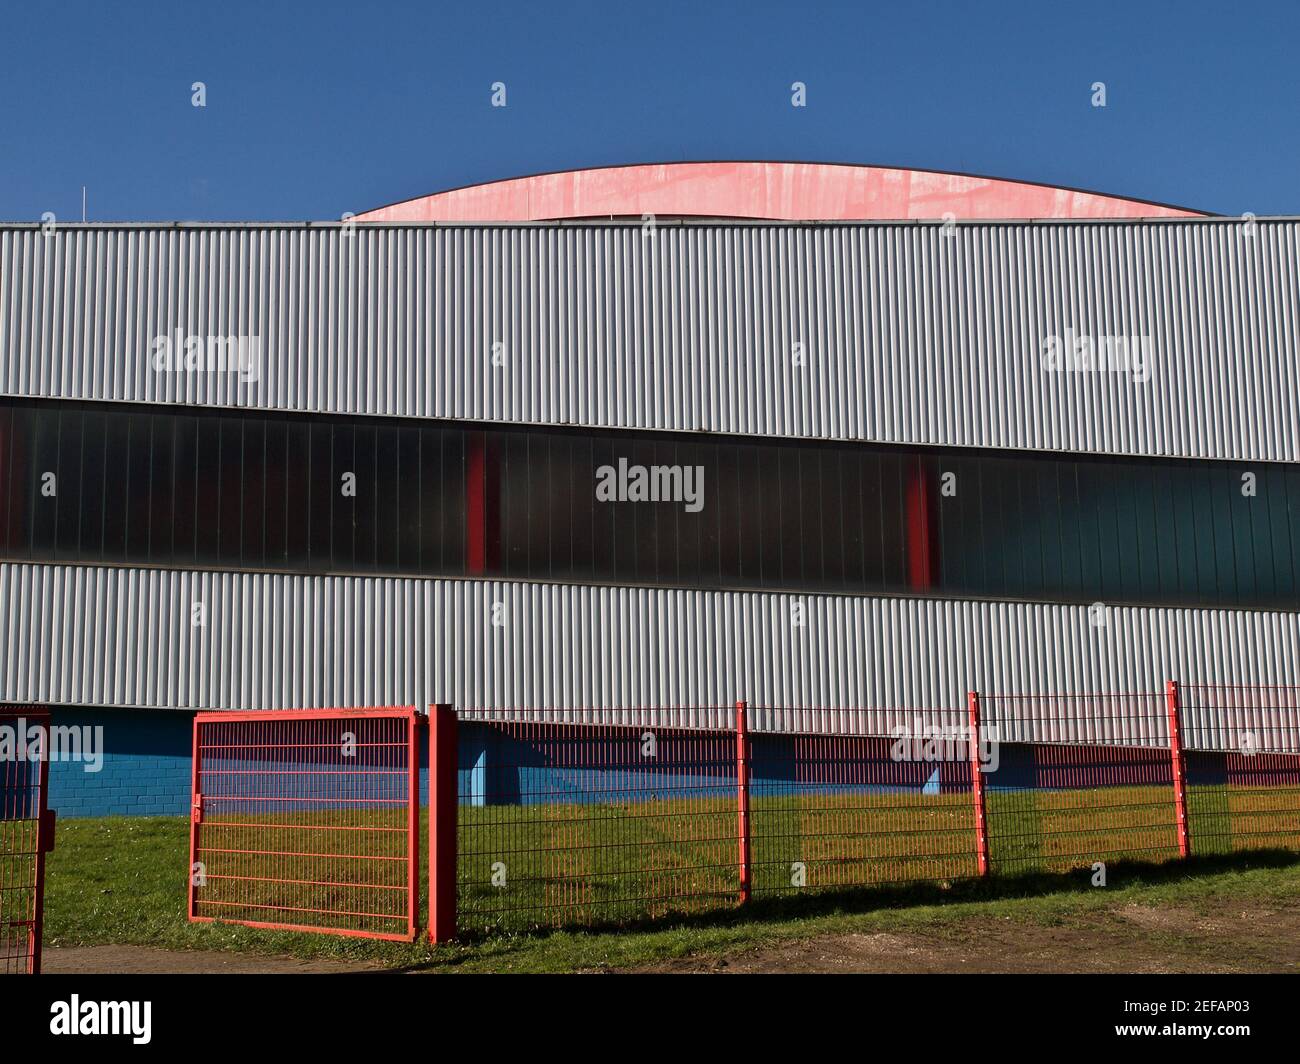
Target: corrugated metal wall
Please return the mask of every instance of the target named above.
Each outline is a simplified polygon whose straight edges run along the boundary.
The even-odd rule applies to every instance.
[[[534,583],[202,573],[5,563],[0,566],[0,701],[148,707],[239,708],[450,702],[462,707],[725,707],[742,697],[756,707],[807,707],[797,726],[825,730],[887,727],[897,716],[829,713],[827,707],[961,708],[971,686],[985,693],[1162,692],[1166,680],[1300,684],[1300,614],[1115,607],[1095,626],[1082,606],[568,586]],[[1187,726],[1192,745],[1213,745],[1215,737],[1193,718]],[[795,602],[805,604],[805,625],[793,624]],[[757,726],[770,723],[759,708]]]
[[[0,229],[0,391],[7,394],[859,439],[908,443],[1083,450],[1261,460],[1300,461],[1300,222],[1166,222],[938,225],[664,225],[648,236],[637,226],[430,227],[77,227]],[[1042,367],[1043,340],[1070,327],[1083,334],[1150,337],[1155,363],[1146,384],[1117,373],[1052,373]],[[256,336],[265,350],[256,383],[228,374],[168,374],[150,366],[150,342],[178,328],[192,336]]]

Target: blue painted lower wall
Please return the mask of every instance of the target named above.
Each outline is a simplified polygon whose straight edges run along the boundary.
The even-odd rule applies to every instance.
[[[719,751],[716,764],[705,764],[688,775],[667,766],[684,762],[669,746],[660,751],[663,767],[652,765],[629,774],[627,767],[637,762],[631,747],[609,758],[619,769],[592,769],[588,750],[566,759],[581,767],[566,768],[535,747],[476,722],[463,722],[459,730],[459,791],[465,804],[626,801],[655,797],[726,797],[735,794],[735,767],[730,750]],[[100,772],[87,771],[83,763],[57,761],[51,765],[50,804],[63,818],[120,815],[187,815],[191,774],[192,714],[179,711],[54,709],[55,725],[101,727],[104,752]],[[790,737],[753,735],[751,768],[754,795],[788,793],[797,779],[800,792],[854,790],[916,790],[927,793],[963,791],[969,788],[969,770],[964,761],[934,764],[893,762],[888,755],[889,739],[858,739],[858,748],[840,750],[823,765],[804,762],[796,775],[796,754]],[[993,785],[1017,788],[1035,785],[1031,762],[1004,748],[1004,763]],[[427,800],[427,745],[421,741],[421,803]],[[635,732],[617,742],[636,744]],[[844,781],[873,780],[871,784]]]
[[[52,710],[53,725],[102,728],[102,763],[99,771],[88,771],[88,764],[69,761],[54,761],[50,767],[49,806],[63,818],[114,815],[184,815],[188,812],[191,772],[192,715],[188,712],[102,709],[57,709]]]
[[[458,787],[463,805],[623,804],[648,799],[728,799],[736,796],[735,745],[730,735],[703,740],[688,733],[661,733],[654,754],[642,754],[640,728],[612,729],[597,735],[576,726],[549,739],[511,734],[509,730],[474,722],[462,722],[458,730]],[[882,737],[853,737],[803,750],[793,736],[750,733],[750,794],[757,798],[793,794],[911,791],[934,795],[970,790],[970,769],[965,757],[942,761],[898,761],[890,755],[895,740]]]

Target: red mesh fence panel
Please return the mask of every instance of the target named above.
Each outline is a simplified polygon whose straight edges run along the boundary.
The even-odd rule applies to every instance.
[[[1121,859],[1163,860],[1180,856],[1165,693],[1022,696],[980,696],[982,738],[996,747],[996,767],[985,774],[991,869],[995,872],[1058,871]]]
[[[412,707],[366,709],[199,713],[194,723],[194,781],[191,838],[190,919],[199,921],[222,920],[258,927],[313,931],[406,941],[415,937],[418,907],[419,764],[417,738],[419,718]]]
[[[784,893],[931,880],[941,881],[978,875],[968,724],[963,714],[952,711],[808,710],[757,709],[752,712],[765,730],[750,733],[753,888],[758,893]],[[811,714],[833,734],[811,734],[797,730],[808,726]]]
[[[47,813],[49,716],[38,710],[0,706],[0,747],[5,753],[0,759],[0,974],[39,974],[40,966],[44,860],[51,841],[45,836],[52,826]]]
[[[1178,693],[1184,721],[1191,847],[1194,854],[1228,853],[1238,850],[1273,848],[1300,849],[1300,686],[1268,686],[1181,685]]]
[[[462,712],[459,721],[457,870],[459,925],[474,930],[605,923],[734,905],[738,897],[738,785],[734,710],[716,707],[702,710],[546,711]],[[715,726],[697,726],[702,716]]]

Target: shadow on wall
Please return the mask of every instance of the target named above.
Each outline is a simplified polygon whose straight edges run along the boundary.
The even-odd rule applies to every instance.
[[[566,737],[563,726],[552,726],[560,737],[536,742],[492,725],[462,720],[458,730],[458,792],[461,805],[624,804],[654,800],[736,800],[736,761],[730,735],[701,750],[698,735],[659,729],[652,754],[644,751],[641,728],[594,731],[575,724]],[[932,794],[969,791],[970,775],[967,761],[901,761],[890,754],[896,740],[885,737],[838,737],[819,760],[810,761],[799,753],[799,736],[750,733],[751,793],[757,798],[788,795],[795,785],[801,794],[905,791]]]

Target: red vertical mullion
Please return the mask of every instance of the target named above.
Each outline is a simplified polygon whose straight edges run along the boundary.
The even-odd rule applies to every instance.
[[[989,850],[984,782],[980,762],[980,704],[978,692],[972,691],[968,693],[969,724],[970,728],[969,747],[972,793],[974,809],[978,872],[981,877],[989,874]]]
[[[930,589],[935,581],[934,538],[932,532],[932,492],[930,483],[926,476],[924,461],[919,456],[912,467],[908,482],[906,496],[907,544],[907,558],[909,586],[916,589]]]
[[[1182,744],[1178,681],[1170,680],[1167,684],[1167,698],[1170,739],[1170,752],[1172,767],[1175,810],[1180,857],[1187,858],[1191,851],[1185,787],[1185,765]]]
[[[750,901],[751,889],[750,875],[751,861],[750,803],[748,734],[745,701],[738,701],[735,708],[736,716],[735,728],[736,736],[738,820],[739,900],[742,905]]]

